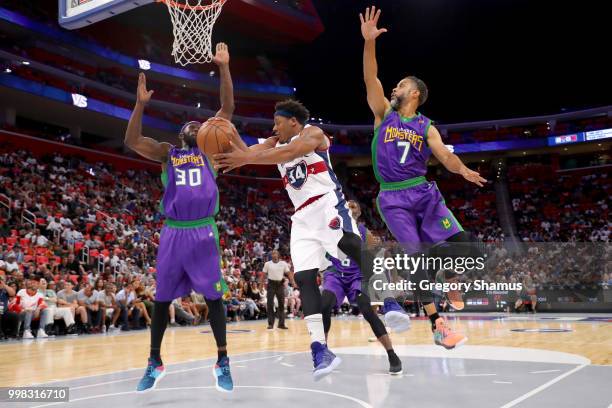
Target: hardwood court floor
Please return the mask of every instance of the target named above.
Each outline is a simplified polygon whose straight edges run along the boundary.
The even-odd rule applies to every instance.
[[[107,334],[22,341],[0,344],[0,383],[4,386],[22,386],[110,373],[126,370],[145,367],[148,355],[149,331],[136,331],[114,335]],[[465,333],[469,338],[468,346],[494,346],[569,353],[589,359],[591,364],[612,366],[612,316],[597,315],[589,320],[575,315],[484,315],[472,316],[463,314],[460,318],[449,317],[452,327]],[[300,320],[287,320],[289,330],[283,331],[276,329],[268,332],[265,322],[242,322],[228,326],[228,347],[230,355],[266,351],[292,352],[309,350],[309,339],[304,322]],[[182,363],[217,356],[212,334],[202,332],[211,330],[209,325],[195,327],[167,329],[162,348],[162,356],[166,364]],[[332,320],[332,330],[329,343],[331,348],[350,347],[377,347],[367,342],[372,335],[367,323],[360,318],[337,318]],[[432,345],[429,321],[413,320],[412,327],[408,332],[391,335],[395,345]]]

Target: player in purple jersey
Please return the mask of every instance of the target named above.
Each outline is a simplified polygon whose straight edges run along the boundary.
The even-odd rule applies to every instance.
[[[215,178],[216,174],[205,154],[197,148],[196,138],[201,122],[188,122],[182,128],[178,136],[180,146],[174,146],[169,143],[160,142],[142,135],[142,119],[145,105],[150,101],[153,91],[147,91],[145,74],[141,73],[138,80],[137,101],[126,130],[125,145],[146,158],[162,163],[162,180],[165,190],[160,206],[161,211],[166,219],[161,232],[157,258],[157,289],[152,318],[150,355],[145,373],[137,387],[137,391],[150,391],[166,373],[160,355],[160,348],[168,321],[169,307],[173,299],[188,295],[194,290],[204,296],[209,309],[210,322],[218,350],[218,360],[213,369],[217,390],[224,392],[233,391],[226,340],[226,323],[222,300],[225,284],[221,274],[218,234],[214,217],[219,209],[219,194]],[[234,110],[233,87],[229,67],[229,52],[225,43],[218,43],[213,61],[218,65],[220,72],[220,90],[221,108],[215,116],[230,120]]]
[[[447,257],[478,255],[475,247],[469,245],[470,238],[447,207],[435,183],[426,181],[427,162],[432,153],[448,171],[461,175],[468,181],[482,187],[486,180],[476,172],[466,167],[458,157],[445,146],[438,131],[428,118],[417,112],[417,108],[425,102],[429,93],[424,82],[412,75],[401,80],[392,92],[390,101],[385,97],[382,85],[377,76],[377,64],[375,52],[375,39],[387,30],[377,26],[381,11],[372,6],[366,9],[365,15],[360,14],[362,36],[365,40],[363,62],[368,104],[375,116],[372,146],[372,158],[375,176],[380,185],[380,191],[377,201],[379,212],[389,229],[408,254],[418,254],[425,247],[429,256]],[[443,318],[438,315],[431,292],[417,291],[432,324],[435,343],[449,349],[458,346],[467,340],[463,335],[451,331]],[[457,291],[448,295],[452,305],[461,309],[463,301]],[[421,269],[414,275],[418,282],[429,278],[426,270]],[[410,57],[403,52],[402,58]],[[464,253],[467,248],[471,253]]]
[[[362,275],[358,264],[350,258],[341,261],[333,257],[329,257],[332,264],[324,274],[323,280],[322,303],[322,313],[326,342],[331,325],[331,317],[333,306],[340,307],[344,297],[348,298],[349,302],[358,306],[364,318],[370,325],[374,334],[386,350],[390,366],[389,375],[400,375],[402,371],[402,365],[401,361],[393,349],[391,340],[384,325],[372,307],[369,296],[362,292]],[[374,246],[377,240],[363,224],[359,224],[358,227],[361,239],[370,247]],[[352,217],[357,221],[361,214],[360,204],[351,199],[348,204]]]

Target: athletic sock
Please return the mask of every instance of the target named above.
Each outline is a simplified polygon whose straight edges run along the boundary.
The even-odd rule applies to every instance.
[[[217,364],[223,357],[227,357],[227,350],[218,350],[218,357]]]
[[[322,313],[314,314],[305,317],[306,322],[307,326],[312,342],[318,342],[322,344],[326,344],[325,337],[324,328],[322,318]]]

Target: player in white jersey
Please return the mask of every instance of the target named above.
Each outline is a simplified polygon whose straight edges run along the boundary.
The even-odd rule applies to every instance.
[[[329,153],[330,141],[319,127],[306,125],[310,112],[298,101],[288,100],[276,104],[274,118],[274,135],[258,145],[248,147],[238,138],[232,141],[235,148],[233,152],[215,155],[216,168],[227,171],[249,164],[276,164],[283,179],[284,185],[295,208],[295,213],[292,217],[291,238],[291,254],[295,272],[295,282],[299,287],[305,318],[312,342],[311,346],[314,365],[313,376],[317,380],[328,374],[341,362],[327,347],[322,319],[321,295],[317,282],[318,272],[324,270],[331,264],[326,257],[326,253],[342,261],[348,256],[356,261],[362,268],[372,268],[373,258],[363,250],[356,223],[351,216],[341,187],[331,165]]]

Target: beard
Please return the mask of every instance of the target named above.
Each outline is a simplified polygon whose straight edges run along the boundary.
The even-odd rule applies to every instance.
[[[191,148],[197,147],[197,141],[195,136],[190,134],[183,136],[183,140],[186,145]]]
[[[390,105],[392,109],[397,111],[401,106],[403,101],[403,98],[396,96],[394,97],[393,97],[390,103]]]

